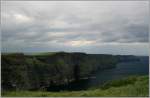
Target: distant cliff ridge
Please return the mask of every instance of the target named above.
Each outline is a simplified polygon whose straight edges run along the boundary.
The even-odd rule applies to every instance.
[[[20,89],[23,90],[23,89],[28,90],[36,90],[43,89],[51,85],[60,85],[69,83],[73,81],[77,81],[81,79],[82,78],[88,77],[94,72],[102,70],[116,67],[117,63],[123,61],[135,60],[139,60],[139,58],[135,56],[121,56],[117,55],[117,56],[101,54],[96,54],[76,53],[71,53],[60,52],[56,53],[50,53],[46,54],[46,53],[38,55],[26,55],[22,53],[4,54],[3,53],[1,58],[2,62],[1,66],[2,70],[2,90]]]

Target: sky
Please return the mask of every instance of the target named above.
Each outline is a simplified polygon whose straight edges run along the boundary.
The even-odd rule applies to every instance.
[[[58,51],[73,52],[82,52],[98,54],[112,54],[135,55],[148,55],[149,45],[149,6],[148,1],[3,1],[1,8],[1,26],[2,30],[1,37],[2,47],[1,51],[4,52],[54,52]]]

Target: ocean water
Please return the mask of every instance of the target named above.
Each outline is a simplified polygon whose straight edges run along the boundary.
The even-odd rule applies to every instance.
[[[138,75],[148,75],[149,73],[149,62],[148,57],[146,58],[142,58],[138,61],[121,62],[117,64],[115,68],[103,70],[104,71],[99,71],[91,76],[91,77],[95,77],[93,78],[83,79],[77,82],[70,83],[67,85],[63,85],[50,87],[46,90],[50,91],[54,91],[67,90],[72,90],[70,91],[77,90],[84,90],[89,88],[91,87],[104,85],[102,84],[104,83],[111,80],[124,78],[129,76]]]
[[[133,75],[148,75],[149,73],[149,62],[147,57],[146,59],[142,59],[139,61],[138,61],[122,62],[118,64],[117,64],[116,68],[114,68],[102,71],[97,72],[95,75],[96,78],[95,79],[91,79],[88,84],[88,85],[92,86],[93,85],[100,85],[107,81],[117,79],[119,79]]]

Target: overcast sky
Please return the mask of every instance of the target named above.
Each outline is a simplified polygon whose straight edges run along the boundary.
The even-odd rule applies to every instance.
[[[147,55],[148,55],[148,49],[149,31],[148,27],[149,17],[149,6],[148,1],[81,1],[61,1],[63,2],[57,1],[42,1],[44,2],[38,1],[20,1],[22,2],[16,1],[8,1],[6,2],[2,2],[2,10],[1,14],[2,26],[2,52],[44,52],[48,51],[52,52],[56,51],[77,52],[95,53],[119,54]]]

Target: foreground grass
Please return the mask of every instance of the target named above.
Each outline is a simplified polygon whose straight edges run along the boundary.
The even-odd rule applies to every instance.
[[[104,84],[102,87],[92,88],[88,89],[90,90],[78,91],[68,91],[54,92],[50,92],[34,91],[16,91],[2,92],[2,96],[8,97],[12,96],[25,97],[65,97],[70,96],[68,97],[74,96],[78,97],[82,96],[86,97],[91,96],[95,97],[98,96],[108,96],[106,97],[113,96],[111,97],[116,96],[143,96],[141,97],[149,96],[149,77],[147,76],[139,76],[137,77],[131,77],[124,79],[118,80],[114,80]]]

